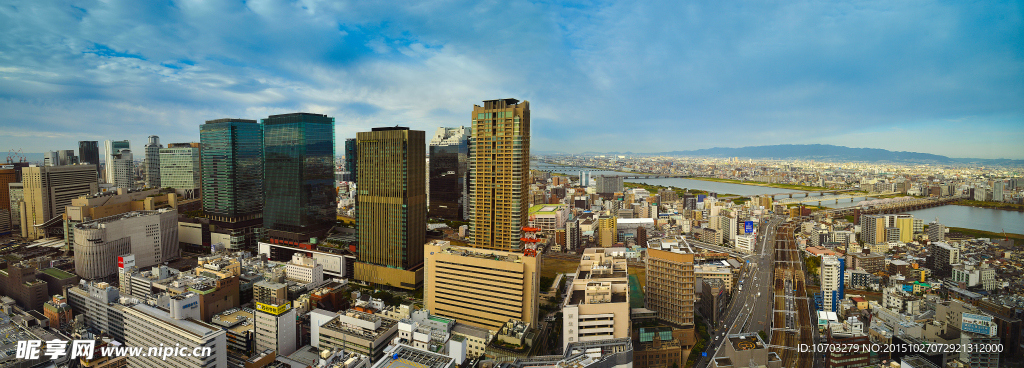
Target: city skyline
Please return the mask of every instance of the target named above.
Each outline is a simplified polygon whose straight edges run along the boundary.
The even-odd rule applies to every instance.
[[[13,41],[0,47],[0,107],[7,113],[1,123],[0,147],[31,152],[76,148],[78,140],[128,140],[141,149],[149,135],[159,135],[164,142],[199,142],[198,127],[207,120],[226,118],[261,119],[271,115],[301,111],[336,117],[336,153],[346,139],[372,127],[399,125],[430,132],[439,127],[468,125],[468,108],[482,99],[512,97],[534,101],[534,151],[661,152],[705,148],[815,143],[939,154],[951,157],[1024,159],[1019,143],[1024,136],[1024,91],[1019,82],[1024,76],[1020,18],[1009,17],[1020,4],[871,4],[694,5],[687,7],[618,3],[572,6],[518,3],[397,7],[374,4],[269,3],[140,5],[116,2],[88,5],[29,4],[0,8],[4,32]],[[512,12],[518,15],[514,22],[492,22],[488,20]],[[623,136],[645,136],[643,147]],[[656,14],[673,22],[648,22]],[[252,24],[242,28],[222,24]]]

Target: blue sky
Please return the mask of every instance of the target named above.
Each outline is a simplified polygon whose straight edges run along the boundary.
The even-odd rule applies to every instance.
[[[198,125],[207,120],[229,117],[257,119],[273,114],[303,111],[335,116],[338,143],[372,127],[401,125],[432,132],[439,126],[469,125],[471,106],[487,99],[512,97],[532,102],[533,151],[617,151],[652,152],[719,147],[816,143],[933,153],[955,157],[1024,159],[1024,8],[1020,2],[857,1],[701,2],[655,1],[402,1],[137,1],[4,1],[0,11],[0,149],[20,148],[27,152],[77,148],[77,140],[131,139],[133,148],[141,148],[147,135],[160,135],[162,143],[198,140]]]

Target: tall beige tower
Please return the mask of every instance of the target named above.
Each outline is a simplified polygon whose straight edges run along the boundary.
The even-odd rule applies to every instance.
[[[470,144],[470,215],[471,245],[481,248],[510,251],[522,250],[520,240],[522,227],[527,225],[529,184],[530,136],[530,110],[528,101],[521,102],[515,99],[484,100],[483,106],[474,105],[472,116],[472,136]]]

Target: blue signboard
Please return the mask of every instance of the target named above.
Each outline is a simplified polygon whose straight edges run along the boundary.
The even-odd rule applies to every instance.
[[[745,233],[748,234],[753,233],[753,227],[754,229],[753,221],[746,221],[745,224]]]

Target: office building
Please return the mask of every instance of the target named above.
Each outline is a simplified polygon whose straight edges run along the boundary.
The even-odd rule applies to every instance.
[[[597,193],[618,193],[623,192],[624,186],[623,178],[620,176],[595,176],[597,187],[596,185]]]
[[[324,236],[337,220],[337,203],[334,181],[334,119],[325,115],[304,113],[274,115],[262,120],[264,131],[264,188],[265,198],[263,222],[270,238],[305,242]]]
[[[695,341],[694,332],[694,309],[695,295],[694,252],[685,242],[681,242],[675,247],[670,247],[671,251],[653,248],[648,250],[648,254],[645,261],[646,265],[647,281],[645,287],[646,308],[658,312],[658,318],[683,330],[679,338],[685,349],[693,345]]]
[[[537,323],[540,262],[538,257],[525,256],[521,253],[452,246],[448,242],[435,240],[425,245],[424,295],[426,308],[436,315],[455,319],[461,323],[496,331],[512,318],[533,325]]]
[[[345,170],[348,176],[342,179],[346,181],[357,182],[358,176],[358,163],[357,159],[358,155],[357,141],[353,138],[350,138],[345,141],[344,155],[345,165]]]
[[[435,351],[410,346],[402,343],[398,343],[387,347],[384,353],[388,358],[378,360],[373,364],[372,368],[406,368],[410,367],[423,368],[455,368],[459,367],[459,359],[455,358],[450,354],[448,355],[441,354]]]
[[[996,180],[993,184],[992,191],[992,200],[998,202],[1004,201],[1004,194],[1006,187],[1004,181],[1000,180]]]
[[[256,351],[272,350],[281,355],[287,355],[293,353],[298,347],[296,343],[297,335],[296,312],[292,307],[292,303],[285,298],[277,298],[255,303],[254,323],[255,335],[255,345]]]
[[[58,164],[53,166],[75,165],[79,163],[78,155],[77,157],[74,150],[58,150],[57,153]]]
[[[12,200],[10,188],[10,184],[16,182],[17,178],[17,173],[13,166],[5,166],[0,166],[0,236],[12,234],[17,231],[14,227],[15,222],[14,218],[17,211],[12,211],[12,209],[18,207],[19,203]]]
[[[254,249],[263,225],[264,195],[263,166],[263,127],[254,120],[238,119],[218,119],[207,121],[200,126],[202,179],[202,197],[204,213],[212,225],[228,234],[231,243],[224,245],[230,249]]]
[[[122,149],[130,149],[130,144],[128,140],[117,141],[111,140],[106,140],[104,143],[104,167],[106,183],[115,184],[115,169],[113,164],[114,160],[114,155],[118,155]]]
[[[255,329],[254,324],[256,311],[248,308],[234,308],[215,315],[211,319],[211,323],[224,329],[226,333],[227,349],[227,357],[231,366],[244,366],[244,361],[256,353],[255,346]]]
[[[473,121],[470,156],[470,244],[476,247],[508,251],[521,251],[521,230],[527,223],[529,185],[530,133],[530,108],[528,100],[521,102],[515,99],[484,100],[484,106],[474,105],[472,116]]]
[[[160,179],[162,186],[173,188],[182,193],[185,199],[200,198],[202,185],[201,150],[199,143],[169,143],[166,148],[159,149]]]
[[[318,264],[314,258],[297,253],[293,255],[291,262],[286,265],[285,275],[286,279],[302,284],[319,284],[324,280],[323,273],[323,265]]]
[[[719,279],[709,278],[711,279],[702,279],[701,295],[699,308],[701,315],[705,317],[712,327],[722,327],[721,321],[726,312],[726,308],[730,295],[730,289]]]
[[[588,248],[584,252],[574,278],[567,291],[562,306],[563,330],[563,348],[574,342],[601,340],[630,337],[630,315],[629,286],[627,260],[624,255],[627,248]]]
[[[161,187],[160,174],[160,150],[162,146],[159,142],[159,137],[157,136],[153,135],[148,137],[148,143],[144,146],[145,151],[146,169],[145,173],[146,187],[151,188],[157,188]]]
[[[429,178],[430,182],[429,207],[429,217],[461,221],[468,218],[469,150],[469,139],[472,135],[471,128],[462,126],[457,128],[439,127],[430,142],[430,159]]]
[[[377,360],[384,356],[384,351],[398,333],[398,321],[384,316],[358,311],[354,309],[349,309],[316,328],[316,338],[312,341],[313,345],[325,349],[341,348],[359,354],[367,355],[373,360]]]
[[[98,179],[100,172],[100,162],[98,146],[98,141],[79,141],[79,163],[84,164],[95,165],[97,177]]]
[[[58,153],[54,151],[43,152],[43,166],[60,166],[59,162]]]
[[[22,231],[21,225],[25,212],[21,210],[24,197],[24,185],[20,182],[12,182],[5,186],[0,188],[0,190],[6,190],[9,196],[11,234],[19,234],[23,237],[27,237],[26,233]]]
[[[127,306],[119,303],[121,295],[116,287],[104,282],[83,282],[67,289],[67,301],[75,315],[85,315],[85,325],[89,328],[96,331],[104,331],[116,340],[122,342],[126,341],[124,310]]]
[[[199,318],[198,296],[191,292],[171,297],[168,309],[142,304],[138,304],[124,309],[126,338],[126,346],[155,347],[166,346],[186,348],[189,352],[198,347],[210,349],[208,355],[168,358],[164,360],[160,357],[130,357],[127,367],[136,368],[152,368],[213,367],[228,368],[226,331],[219,326],[203,322]]]
[[[112,176],[108,178],[108,182],[118,188],[129,189],[134,189],[135,185],[135,175],[134,171],[135,167],[133,155],[130,149],[121,149],[115,154],[109,156],[110,160],[107,164],[111,169]]]
[[[844,286],[845,260],[834,256],[822,256],[821,265],[819,269],[819,279],[821,283],[821,291],[823,299],[822,307],[824,311],[838,312],[839,302],[845,298]]]
[[[116,257],[128,254],[134,255],[136,268],[146,268],[179,258],[177,211],[172,209],[162,209],[154,211],[134,211],[80,223],[74,226],[75,238],[75,273],[87,280],[98,279],[107,279],[115,276],[118,270]]]
[[[359,193],[357,198],[359,245],[358,260],[355,269],[357,280],[411,290],[422,282],[423,245],[426,237],[426,152],[424,132],[397,127],[374,128],[369,132],[358,132],[357,137],[359,175],[357,185]]]
[[[615,339],[573,343],[563,350],[562,355],[552,355],[518,358],[511,362],[501,363],[500,368],[564,367],[581,368],[634,368],[634,350],[632,344],[632,339],[624,338],[622,339]]]
[[[36,274],[36,269],[27,263],[15,263],[7,265],[5,272],[0,272],[0,294],[11,297],[19,306],[26,310],[42,310],[44,304],[48,298],[48,286],[45,281],[37,279]]]
[[[95,168],[91,165],[71,165],[52,167],[27,167],[22,170],[23,176],[23,207],[19,208],[21,219],[21,230],[22,236],[31,239],[37,239],[47,236],[45,227],[36,225],[44,225],[51,222],[62,222],[61,217],[74,198],[98,192],[98,184],[93,175]]]
[[[614,245],[618,241],[617,236],[617,220],[615,216],[607,215],[600,215],[597,220],[597,228],[596,232],[597,236],[597,242],[600,247],[608,248]]]

